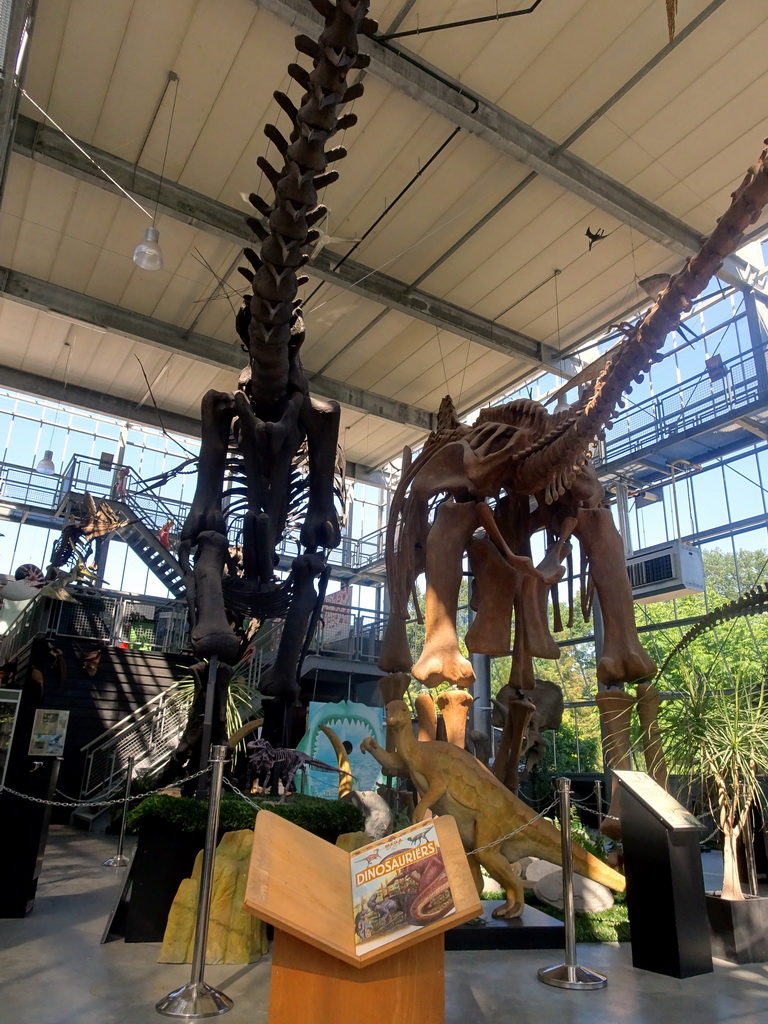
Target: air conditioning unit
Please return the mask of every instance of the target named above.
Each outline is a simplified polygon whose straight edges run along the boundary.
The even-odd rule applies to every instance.
[[[700,549],[678,541],[673,541],[636,552],[627,559],[627,567],[634,599],[640,603],[651,603],[705,592],[705,585],[702,553]]]

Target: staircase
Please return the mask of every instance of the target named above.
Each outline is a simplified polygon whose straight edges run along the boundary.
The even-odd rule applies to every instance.
[[[146,483],[134,474],[131,478],[132,488],[118,498],[112,497],[113,481],[113,470],[100,470],[97,460],[75,455],[62,476],[61,489],[55,514],[64,519],[84,500],[86,490],[98,505],[103,504],[128,524],[113,533],[130,547],[168,590],[177,598],[183,597],[185,593],[182,570],[177,560],[158,538],[164,524],[170,520],[179,527],[186,516],[189,507],[182,503],[165,501],[146,487]]]
[[[134,757],[134,775],[152,773],[163,767],[183,734],[192,697],[192,687],[184,683],[175,683],[81,748],[86,758],[79,800],[96,802],[113,799],[124,791],[129,758]],[[95,831],[104,830],[111,816],[111,809],[86,805],[73,812],[71,819],[72,824]]]
[[[182,571],[178,561],[159,540],[159,525],[156,532],[147,526],[142,518],[138,518],[145,510],[133,507],[138,503],[126,495],[126,502],[113,499],[102,499],[102,503],[109,507],[123,519],[127,519],[129,523],[116,532],[129,546],[172,594],[178,598],[183,597],[185,593]]]

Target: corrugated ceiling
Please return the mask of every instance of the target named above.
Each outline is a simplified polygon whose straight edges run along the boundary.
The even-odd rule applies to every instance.
[[[530,0],[382,0],[370,6],[383,31],[420,32],[370,46],[374,56],[362,99],[353,104],[360,121],[342,140],[350,153],[323,199],[332,211],[322,230],[336,238],[362,238],[351,258],[372,274],[356,288],[314,276],[307,287],[305,365],[319,386],[348,388],[342,423],[349,460],[376,467],[424,435],[420,427],[392,420],[398,402],[431,414],[447,390],[465,412],[537,368],[537,359],[508,346],[519,334],[542,344],[548,361],[641,300],[637,279],[681,266],[683,251],[633,213],[633,195],[652,204],[671,231],[709,231],[766,136],[768,7],[760,0],[731,3],[679,0],[678,45],[669,46],[664,0],[618,4],[613,0],[544,0],[528,15],[434,31],[434,26],[524,9]],[[0,363],[12,369],[132,402],[138,420],[147,404],[146,374],[159,407],[194,419],[205,390],[233,388],[241,354],[232,319],[245,283],[235,269],[241,244],[194,198],[159,204],[157,220],[166,267],[155,274],[137,270],[130,257],[149,220],[110,184],[71,167],[66,142],[55,155],[41,145],[31,156],[16,140],[0,210],[0,265],[23,277],[22,302],[9,286],[0,300]],[[265,123],[287,124],[271,95],[277,87],[299,96],[285,69],[297,57],[293,37],[313,8],[304,0],[40,0],[29,52],[25,89],[72,137],[115,158],[110,166],[125,189],[137,188],[142,169],[160,175],[168,181],[246,215],[242,192],[269,192],[255,159],[276,154],[262,134]],[[509,148],[521,121],[552,142],[544,166]],[[78,315],[63,319],[44,310],[61,308],[54,285],[79,294]],[[629,198],[624,211],[593,198],[607,181]],[[454,321],[448,303],[481,317],[477,331]],[[381,299],[376,274],[395,278],[396,301]],[[587,171],[548,173],[563,153]],[[343,257],[354,243],[328,241],[322,256]],[[40,112],[23,100],[21,117],[42,121]],[[586,228],[607,235],[589,252]],[[154,214],[152,188],[139,201]],[[126,328],[119,311],[142,315]],[[180,77],[166,90],[171,69]]]

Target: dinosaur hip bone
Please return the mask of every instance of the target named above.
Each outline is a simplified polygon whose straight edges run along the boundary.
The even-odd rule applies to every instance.
[[[191,633],[193,648],[198,657],[206,657],[216,654],[225,662],[231,664],[236,660],[240,649],[240,643],[226,617],[222,588],[223,569],[228,546],[226,537],[218,532],[204,530],[197,538],[198,553],[195,562],[195,588],[197,608],[197,622]]]
[[[385,708],[392,700],[398,700],[402,699],[407,690],[411,680],[410,673],[406,672],[388,674],[379,680],[379,687]],[[387,732],[387,748],[392,749],[392,742],[388,729]]]
[[[561,865],[561,839],[559,830],[550,822],[535,815],[533,810],[511,793],[488,770],[466,751],[452,744],[438,741],[417,741],[413,734],[410,712],[403,701],[396,701],[387,706],[387,722],[395,740],[395,752],[384,751],[370,736],[362,741],[361,750],[371,753],[389,775],[409,775],[419,794],[413,821],[422,821],[429,811],[454,816],[479,892],[482,886],[481,866],[507,891],[507,901],[493,913],[498,917],[519,917],[523,910],[523,883],[511,864],[525,856],[535,856]],[[624,877],[574,843],[573,862],[575,871],[620,892],[625,890]]]
[[[408,640],[406,619],[398,616],[393,610],[388,617],[384,636],[378,662],[378,666],[382,671],[390,673],[410,672],[413,661]]]
[[[642,732],[642,742],[648,774],[660,785],[666,789],[668,775],[660,735],[658,720],[658,711],[661,699],[661,695],[653,683],[644,683],[637,686],[637,710]]]
[[[635,683],[652,678],[657,667],[641,645],[634,627],[634,602],[626,568],[623,542],[615,527],[610,510],[601,508],[578,509],[575,533],[587,555],[591,576],[598,594],[603,621],[604,637],[603,648],[597,668],[598,683],[608,686],[630,682]]]
[[[461,748],[465,747],[467,717],[474,700],[465,690],[453,689],[439,693],[437,697],[437,705],[441,712],[445,728],[447,741]]]
[[[414,701],[418,722],[418,741],[431,740],[435,740],[437,735],[437,715],[434,701],[429,693],[421,693],[416,696]]]
[[[456,629],[459,584],[461,580],[463,553],[478,524],[475,502],[457,502],[450,500],[442,504],[438,510],[427,540],[426,632],[424,649],[412,672],[415,677],[430,688],[446,681],[460,687],[468,687],[474,682],[475,676],[471,664],[460,653]]]
[[[410,674],[406,672],[392,673],[379,679],[379,688],[385,706],[393,700],[398,700],[402,699],[409,686],[411,679]]]
[[[596,701],[600,714],[608,755],[610,768],[617,770],[627,770],[631,768],[630,752],[631,742],[630,730],[632,709],[635,703],[634,697],[624,690],[612,689],[598,692]],[[609,810],[600,827],[601,832],[608,837],[617,840],[621,838],[619,790],[618,784],[611,787],[611,802]]]

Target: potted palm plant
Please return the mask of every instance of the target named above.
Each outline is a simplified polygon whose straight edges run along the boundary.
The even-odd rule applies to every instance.
[[[724,873],[721,893],[707,894],[707,908],[713,937],[713,955],[740,963],[768,961],[768,898],[744,894],[739,875],[737,848],[754,806],[763,800],[760,778],[768,775],[768,699],[763,679],[754,678],[747,668],[734,676],[720,678],[689,670],[680,672],[674,679],[679,699],[667,701],[664,709],[662,729],[668,766],[671,772],[682,775],[708,808],[722,838]]]

